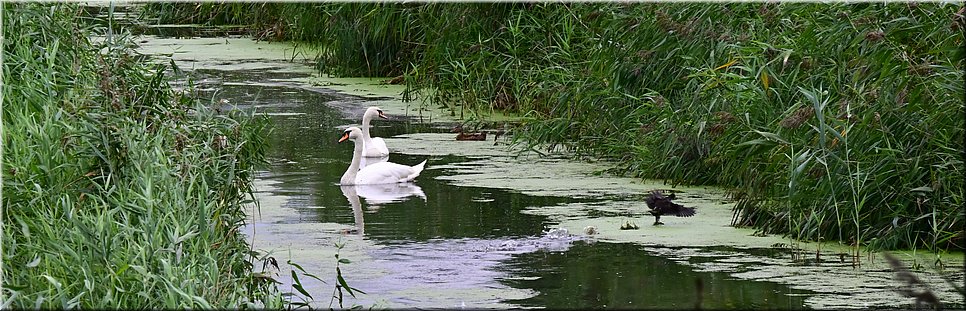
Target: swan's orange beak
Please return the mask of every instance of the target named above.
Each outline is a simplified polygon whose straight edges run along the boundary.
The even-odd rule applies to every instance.
[[[340,143],[348,139],[349,139],[349,133],[347,132],[345,132],[341,137],[338,142]]]
[[[390,119],[381,111],[379,111],[378,117],[382,118],[383,119],[388,119],[386,120]]]

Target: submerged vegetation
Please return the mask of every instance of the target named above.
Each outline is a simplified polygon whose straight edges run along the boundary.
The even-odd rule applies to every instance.
[[[167,22],[225,23],[252,22],[259,36],[321,45],[320,70],[336,75],[403,76],[408,89],[405,97],[472,113],[495,111],[517,112],[527,116],[514,139],[531,147],[563,147],[584,155],[618,160],[614,173],[668,180],[675,184],[713,184],[728,187],[737,200],[734,224],[808,240],[836,241],[880,249],[912,248],[957,249],[964,248],[963,79],[964,9],[961,3],[553,3],[395,3],[147,4],[145,12]]]
[[[98,42],[88,36],[107,33],[105,27],[98,27],[78,6],[69,4],[3,3],[3,185],[2,308],[125,308],[150,306],[160,308],[232,308],[282,305],[267,279],[252,277],[254,253],[239,231],[246,219],[242,204],[251,203],[253,167],[264,160],[266,121],[238,111],[219,114],[184,93],[170,88],[165,65],[152,65],[129,49],[133,44],[127,34],[115,33]]]

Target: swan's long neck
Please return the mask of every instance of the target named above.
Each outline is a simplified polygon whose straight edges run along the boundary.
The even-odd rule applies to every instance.
[[[369,130],[372,117],[369,113],[365,114],[364,115],[362,122],[362,126],[361,130],[363,135],[363,143],[368,146],[368,144],[369,146],[371,141],[370,130]]]
[[[353,155],[351,163],[349,167],[342,177],[340,181],[340,185],[350,185],[355,184],[355,179],[360,166],[363,150],[363,145],[358,142],[354,141],[354,148]]]

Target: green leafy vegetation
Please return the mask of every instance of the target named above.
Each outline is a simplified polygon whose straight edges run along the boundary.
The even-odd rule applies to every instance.
[[[271,4],[258,15],[257,29],[272,28],[279,38],[321,45],[320,70],[335,75],[402,76],[407,86],[406,98],[476,116],[499,110],[526,115],[514,139],[532,148],[566,148],[578,155],[617,160],[613,173],[667,180],[674,184],[712,184],[727,187],[737,201],[734,224],[808,240],[834,241],[876,249],[925,248],[936,250],[964,248],[963,185],[963,47],[964,10],[961,3],[555,3]],[[189,4],[148,4],[147,13],[167,6],[166,20],[204,21]],[[207,5],[204,16],[243,11],[245,4]]]
[[[242,205],[252,203],[252,168],[264,161],[266,120],[238,111],[218,113],[168,85],[167,65],[151,65],[129,48],[133,45],[128,34],[114,33],[105,40],[91,40],[89,36],[106,33],[74,4],[3,3],[3,211],[2,274],[3,308],[237,308],[282,305],[269,280],[253,277],[251,260],[256,256],[239,231],[247,218]]]

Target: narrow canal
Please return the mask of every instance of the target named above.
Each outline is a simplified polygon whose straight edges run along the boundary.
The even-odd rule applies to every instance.
[[[293,57],[291,48],[279,43],[256,43],[244,38],[174,38],[149,35],[141,41],[144,53],[175,60],[193,82],[181,85],[223,109],[241,109],[269,116],[272,126],[269,154],[270,164],[256,175],[257,205],[251,208],[252,219],[246,230],[255,248],[275,257],[282,271],[269,270],[281,282],[280,289],[293,292],[290,260],[322,280],[318,281],[299,272],[299,281],[313,298],[312,305],[339,307],[330,298],[336,285],[336,265],[349,285],[364,292],[344,296],[343,306],[403,308],[497,308],[516,307],[575,308],[692,309],[698,304],[707,309],[794,309],[840,307],[894,307],[909,304],[894,292],[888,266],[869,263],[860,268],[835,260],[804,262],[794,259],[783,238],[752,236],[753,230],[730,228],[731,206],[718,189],[680,188],[683,204],[699,207],[697,217],[662,219],[668,226],[653,227],[641,198],[647,189],[669,189],[661,183],[592,175],[600,166],[559,156],[521,155],[508,151],[505,139],[456,142],[447,122],[428,122],[419,116],[418,103],[402,103],[373,82],[319,78],[306,56]],[[386,138],[391,162],[412,165],[428,159],[427,167],[413,184],[398,186],[342,187],[337,184],[352,156],[352,143],[336,143],[344,127],[360,124],[363,109],[377,105],[384,108],[392,119],[373,121],[372,135]],[[943,299],[958,297],[950,288],[936,287]],[[619,230],[624,222],[635,222],[641,229]],[[939,276],[924,277],[940,287],[944,283]],[[597,235],[584,232],[587,225],[596,228]],[[336,254],[350,263],[337,264]],[[832,259],[836,250],[824,250]],[[950,278],[962,280],[961,271]]]

